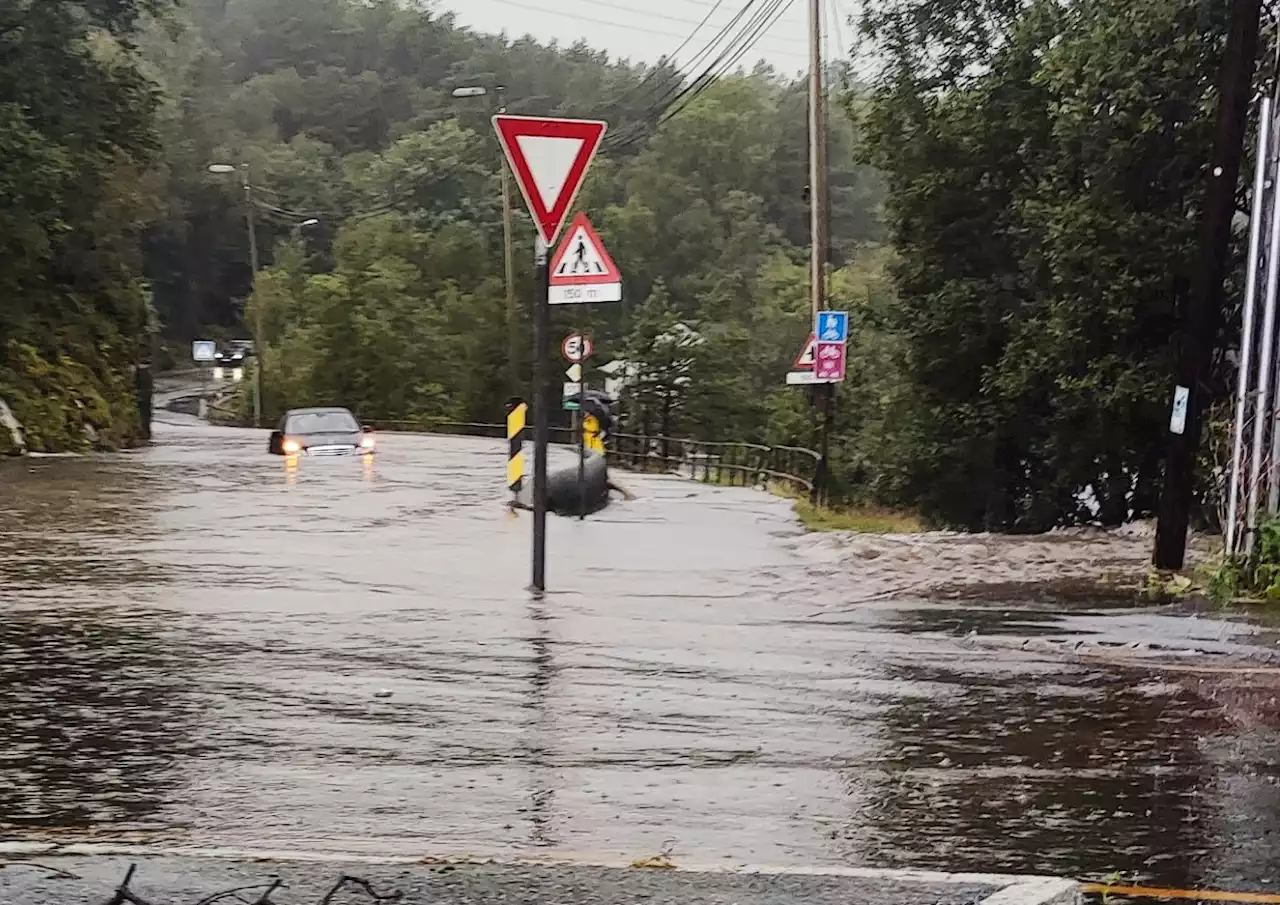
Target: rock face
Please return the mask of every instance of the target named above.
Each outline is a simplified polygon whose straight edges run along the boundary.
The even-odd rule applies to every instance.
[[[16,418],[5,401],[0,398],[0,454],[15,455],[25,454],[26,446],[21,424]]]

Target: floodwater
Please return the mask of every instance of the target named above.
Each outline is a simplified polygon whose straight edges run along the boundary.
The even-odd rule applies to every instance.
[[[550,519],[549,596],[537,603],[527,595],[529,519],[504,510],[504,442],[385,434],[376,458],[288,462],[265,454],[266,432],[219,429],[170,413],[150,449],[116,455],[0,462],[0,840],[89,840],[352,853],[634,858],[669,850],[676,863],[867,866],[1127,876],[1163,883],[1268,888],[1280,883],[1280,767],[1277,634],[1226,614],[1138,606],[1132,591],[1101,591],[1078,580],[1108,568],[1139,576],[1148,541],[1139,536],[853,538],[802,534],[783,501],[747,489],[709,488],[675,478],[625,476],[636,498],[586,520]]]

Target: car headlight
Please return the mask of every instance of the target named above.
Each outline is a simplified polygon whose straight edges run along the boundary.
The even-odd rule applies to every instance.
[[[360,445],[363,450],[372,450],[375,446],[375,440],[373,436],[366,435],[361,438]]]
[[[282,450],[285,455],[293,455],[298,453],[301,449],[301,445],[297,440],[287,439],[282,442]]]

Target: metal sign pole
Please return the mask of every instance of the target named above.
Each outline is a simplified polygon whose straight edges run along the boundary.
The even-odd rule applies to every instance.
[[[580,306],[579,334],[582,338],[582,358],[580,364],[583,370],[580,375],[579,388],[579,408],[577,413],[578,465],[577,483],[578,485],[579,521],[585,520],[586,508],[585,459],[586,448],[585,443],[586,411],[585,407],[586,375],[585,370],[587,361],[586,326],[586,316],[585,305]]]
[[[1237,389],[1236,393],[1231,467],[1228,506],[1225,529],[1227,555],[1235,554],[1238,535],[1238,510],[1242,487],[1244,456],[1244,436],[1246,425],[1246,409],[1250,400],[1249,396],[1255,327],[1255,312],[1261,263],[1261,240],[1265,230],[1264,219],[1268,201],[1267,179],[1271,149],[1270,133],[1272,113],[1272,98],[1264,96],[1260,105],[1248,257]]]
[[[533,504],[532,590],[539,597],[545,592],[546,581],[547,464],[549,432],[549,408],[547,362],[547,342],[550,326],[548,248],[540,238],[537,243],[538,289],[534,301],[534,347],[533,354],[534,404],[534,445]]]

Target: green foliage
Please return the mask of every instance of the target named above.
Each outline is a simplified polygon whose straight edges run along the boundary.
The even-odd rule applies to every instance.
[[[260,319],[266,416],[300,404],[349,404],[371,419],[499,420],[509,387],[508,328],[526,337],[534,285],[529,222],[515,199],[515,312],[505,306],[500,156],[488,119],[498,98],[452,99],[457,85],[503,86],[510,112],[604,116],[612,128],[580,199],[624,273],[624,303],[553,312],[555,339],[588,320],[599,351],[587,371],[616,359],[634,379],[623,394],[624,429],[812,447],[816,417],[805,392],[782,382],[810,327],[805,85],[762,68],[721,78],[659,126],[654,99],[683,78],[673,67],[619,64],[585,47],[552,48],[456,28],[450,18],[401,0],[190,0],[176,7],[140,0],[51,0],[0,5],[0,179],[0,291],[0,390],[43,448],[129,441],[137,428],[122,401],[148,316],[136,278],[145,274],[164,338],[183,357],[190,338],[245,336]],[[940,525],[1025,531],[1083,522],[1117,523],[1150,512],[1159,486],[1176,315],[1189,287],[1226,7],[1210,0],[888,0],[868,7],[860,24],[882,66],[874,82],[837,92],[830,122],[830,307],[851,312],[849,375],[835,403],[831,493],[860,511],[899,507]],[[211,162],[248,166],[263,270],[251,274],[241,178],[210,174]],[[531,344],[523,342],[514,371],[529,375]],[[1221,394],[1230,374],[1221,361],[1211,388]],[[247,380],[233,406],[250,412]]]
[[[141,72],[131,41],[140,15],[159,11],[163,3],[122,0],[10,2],[0,7],[0,205],[0,351],[0,392],[24,427],[29,448],[39,451],[121,445],[140,438],[140,425],[133,390],[133,369],[147,343],[147,307],[138,283],[140,230],[153,209],[144,174],[159,146],[153,126],[157,97]]]
[[[946,4],[893,0],[870,11],[863,25],[889,59],[868,106],[866,157],[884,171],[889,187],[888,220],[898,258],[893,273],[901,296],[894,327],[903,342],[911,394],[904,431],[918,440],[903,462],[906,493],[940,522],[964,527],[1033,530],[1090,520],[1112,525],[1152,510],[1159,483],[1176,315],[1195,264],[1195,214],[1210,140],[1214,76],[1220,57],[1227,9],[1207,0],[1164,0],[1138,5],[1120,0],[954,0]]]

